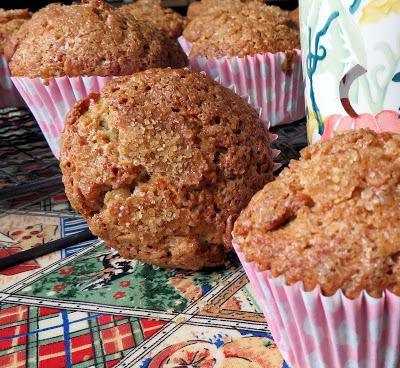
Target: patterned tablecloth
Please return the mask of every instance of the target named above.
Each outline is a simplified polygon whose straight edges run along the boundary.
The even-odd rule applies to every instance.
[[[200,272],[184,272],[177,270],[165,270],[135,261],[124,260],[113,250],[105,248],[101,241],[89,241],[0,272],[0,367],[81,367],[100,367],[195,368],[287,367],[278,351],[243,270],[233,257],[229,268]],[[0,258],[85,229],[86,222],[72,210],[63,193],[59,192],[39,202],[23,206],[17,210],[9,205],[0,212]],[[281,130],[281,140],[277,143],[288,150],[298,150],[284,138],[299,136],[304,139],[304,125]]]

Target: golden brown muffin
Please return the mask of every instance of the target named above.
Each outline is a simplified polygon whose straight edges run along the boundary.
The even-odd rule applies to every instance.
[[[183,33],[184,37],[193,42],[193,46],[190,55],[191,57],[198,56],[212,57],[235,56],[243,57],[247,55],[263,54],[268,52],[275,53],[281,51],[291,51],[300,47],[300,41],[298,28],[290,19],[287,11],[282,10],[278,7],[255,3],[248,3],[239,10],[221,11],[205,16],[198,17],[191,21]],[[204,30],[204,24],[211,25]]]
[[[131,4],[124,5],[119,9],[127,11],[139,20],[143,20],[151,23],[155,27],[167,35],[171,38],[178,38],[182,33],[186,18],[169,8],[164,8],[161,4],[159,0],[139,0]]]
[[[193,269],[224,264],[225,251],[230,250],[230,245],[223,246],[227,218],[237,216],[257,190],[272,179],[272,162],[269,138],[255,110],[236,94],[202,74],[183,69],[152,69],[110,81],[100,94],[92,95],[76,104],[67,117],[62,139],[61,166],[66,193],[73,206],[84,216],[93,232],[119,251],[123,257],[136,259],[166,267]]]
[[[45,78],[63,76],[97,76],[126,75],[149,68],[158,67],[183,67],[186,63],[186,57],[176,41],[169,38],[146,22],[136,20],[131,14],[112,7],[99,0],[90,0],[83,4],[73,4],[69,6],[57,4],[50,4],[33,15],[31,20],[22,26],[13,36],[10,43],[5,50],[6,57],[10,59],[9,67],[13,76],[38,77]]]
[[[348,298],[356,298],[362,290],[377,298],[386,287],[400,297],[400,189],[400,135],[389,133],[378,134],[368,130],[355,130],[339,135],[327,141],[308,147],[302,151],[300,160],[291,162],[290,167],[284,170],[277,179],[255,195],[234,226],[234,240],[245,255],[247,261],[255,261],[261,270],[271,270],[273,276],[284,275],[289,285],[301,280],[307,292],[319,284],[324,295],[331,296],[340,288]]]
[[[187,19],[192,19],[196,17],[213,13],[214,11],[225,10],[229,8],[240,8],[244,4],[253,2],[264,3],[264,0],[202,0],[200,1],[195,1],[190,4],[188,8],[187,15]],[[204,24],[205,28],[209,25]]]
[[[0,53],[4,53],[4,48],[7,42],[9,37],[20,28],[22,24],[26,22],[31,16],[28,9],[24,9],[6,10],[0,8]]]

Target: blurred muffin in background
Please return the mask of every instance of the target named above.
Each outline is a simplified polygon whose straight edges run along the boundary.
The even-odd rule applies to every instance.
[[[244,4],[254,2],[263,3],[266,1],[260,0],[202,0],[200,1],[196,1],[191,3],[188,8],[187,14],[187,18],[191,20],[192,19],[198,16],[204,15],[212,13],[216,11],[230,9],[228,8],[234,9],[238,9]]]
[[[9,107],[25,107],[25,104],[19,93],[12,82],[7,60],[4,56],[4,50],[12,35],[26,22],[30,19],[31,15],[28,9],[21,9],[5,10],[0,8],[0,108]]]
[[[176,41],[172,40],[147,22],[137,20],[133,15],[111,6],[100,0],[92,0],[79,4],[73,4],[69,6],[58,4],[51,4],[35,13],[30,22],[23,24],[19,30],[15,32],[5,50],[6,55],[10,61],[9,66],[13,76],[21,76],[33,78],[38,77],[46,78],[64,76],[112,76],[129,74],[142,70],[154,67],[181,67],[186,65],[186,58]]]
[[[160,0],[139,0],[133,3],[121,6],[120,9],[128,12],[139,20],[143,20],[151,23],[156,28],[171,38],[178,38],[182,33],[185,23],[185,17],[171,9],[162,6]]]
[[[0,8],[0,53],[3,54],[5,45],[10,36],[19,29],[22,25],[24,23],[31,18],[31,14],[28,9],[23,9],[5,10]]]
[[[271,53],[290,51],[300,47],[300,40],[298,27],[292,22],[287,11],[281,9],[275,6],[269,6],[256,2],[245,4],[239,9],[232,9],[228,11],[218,11],[208,15],[200,16],[191,21],[183,33],[184,37],[193,43],[190,56],[220,57],[227,56],[231,57],[236,56],[242,57],[248,55]]]
[[[212,79],[217,79],[226,87],[233,87],[238,94],[249,96],[251,105],[260,110],[262,119],[270,122],[271,126],[293,122],[300,119],[305,115],[304,106],[304,95],[300,45],[300,38],[298,26],[289,16],[289,12],[278,7],[267,5],[259,1],[240,2],[236,1],[228,4],[220,4],[219,8],[210,13],[199,15],[190,21],[179,40],[182,48],[189,57],[189,63],[193,70],[206,72]]]

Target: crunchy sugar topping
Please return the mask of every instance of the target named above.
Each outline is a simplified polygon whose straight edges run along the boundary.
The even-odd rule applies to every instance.
[[[248,261],[255,261],[261,270],[271,270],[273,276],[284,275],[288,284],[302,281],[306,290],[312,290],[318,283],[325,295],[331,296],[340,288],[348,298],[356,298],[362,290],[377,298],[386,287],[400,297],[400,232],[398,224],[400,220],[400,135],[388,133],[378,134],[368,130],[357,130],[341,134],[328,141],[311,146],[303,150],[299,161],[292,161],[289,168],[284,170],[274,182],[268,184],[254,196],[235,224],[233,237]]]
[[[300,41],[298,27],[289,17],[289,13],[275,6],[270,6],[257,2],[251,2],[238,8],[221,9],[210,14],[194,18],[185,29],[183,34],[186,39],[194,44],[190,56],[220,57],[227,56],[243,56],[269,52],[274,53],[281,51],[291,51],[300,47]]]
[[[188,8],[187,15],[187,19],[192,19],[198,16],[210,14],[216,11],[224,10],[229,9],[239,9],[245,4],[253,2],[264,3],[264,0],[202,0],[200,1],[195,1],[190,4]]]
[[[51,4],[35,13],[30,21],[23,24],[19,30],[13,34],[5,49],[6,56],[10,61],[9,65],[13,76],[38,77],[45,78],[63,76],[93,76],[126,75],[149,68],[158,67],[182,67],[186,65],[186,57],[177,42],[171,39],[146,22],[136,20],[131,14],[108,5],[104,2],[99,0],[89,0],[84,3],[71,5]]]
[[[159,0],[139,0],[131,4],[123,5],[120,9],[128,12],[139,20],[143,20],[151,23],[154,27],[168,35],[171,38],[178,38],[182,33],[185,23],[185,17],[169,8],[166,8],[162,6]]]
[[[236,216],[246,205],[253,194],[272,178],[272,154],[268,135],[256,111],[237,95],[204,75],[184,69],[151,69],[131,76],[118,78],[107,84],[100,95],[94,94],[76,104],[68,116],[62,138],[61,165],[67,196],[75,208],[83,214],[93,232],[119,251],[123,257],[136,259],[166,267],[193,269],[224,264],[226,250],[223,244],[226,222],[230,216]]]

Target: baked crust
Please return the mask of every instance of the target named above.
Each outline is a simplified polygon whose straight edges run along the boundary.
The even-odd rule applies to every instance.
[[[162,6],[159,0],[139,0],[129,4],[123,5],[120,9],[128,12],[139,20],[143,20],[151,23],[156,28],[164,33],[169,37],[175,39],[181,36],[185,23],[185,17],[184,17],[170,8],[166,8]]]
[[[108,83],[100,94],[94,94],[77,103],[68,115],[62,137],[61,166],[66,193],[73,206],[84,216],[93,232],[119,251],[123,257],[136,259],[166,267],[193,269],[223,264],[230,245],[223,245],[227,219],[238,215],[256,191],[272,178],[272,155],[268,136],[255,110],[240,97],[202,74],[183,69],[151,69],[133,75],[116,79]]]
[[[90,0],[82,4],[63,5],[59,4],[51,4],[35,13],[30,21],[22,25],[20,29],[13,35],[5,50],[6,57],[10,60],[9,66],[13,76],[21,76],[33,78],[38,77],[46,78],[64,76],[112,76],[126,75],[149,68],[160,67],[182,67],[186,65],[187,60],[185,55],[176,41],[171,39],[146,22],[136,20],[133,16],[128,13],[111,6],[100,0]]]
[[[300,47],[300,39],[297,25],[289,17],[289,13],[275,6],[270,6],[257,2],[251,2],[243,5],[238,9],[229,9],[216,11],[210,14],[198,17],[192,20],[184,30],[183,35],[187,40],[193,43],[190,57],[200,56],[209,57],[237,56],[242,57],[250,55],[291,51]]]

